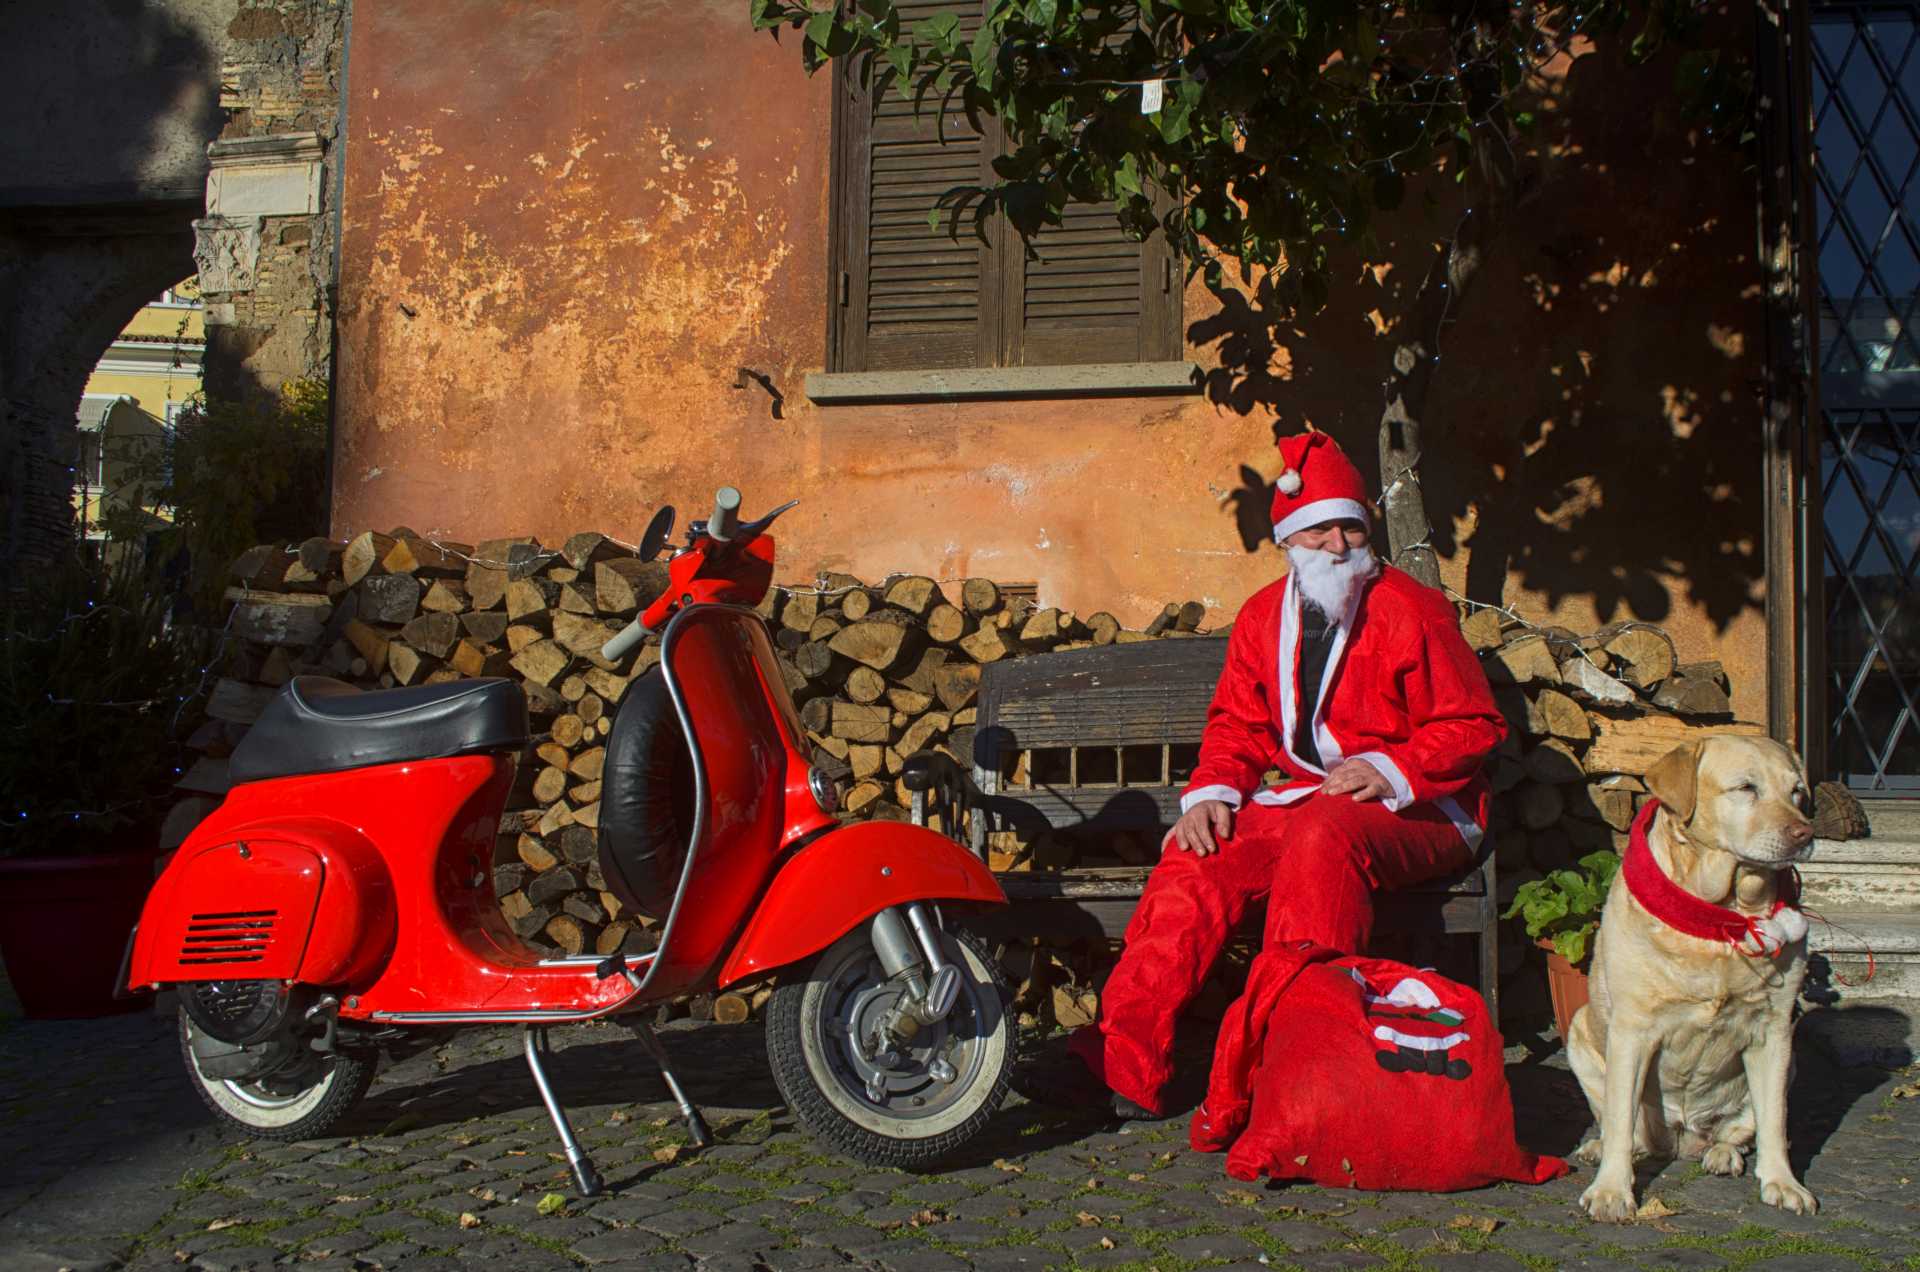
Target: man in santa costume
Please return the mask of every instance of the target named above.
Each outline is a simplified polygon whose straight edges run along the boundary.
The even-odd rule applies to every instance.
[[[1284,466],[1272,505],[1275,539],[1288,553],[1290,573],[1252,596],[1238,615],[1182,809],[1126,932],[1124,951],[1102,994],[1100,1020],[1075,1034],[1069,1048],[1088,1072],[1041,1082],[1038,1095],[1069,1098],[1101,1092],[1121,1117],[1159,1116],[1170,1069],[1176,1019],[1200,988],[1229,935],[1252,904],[1266,901],[1265,943],[1310,941],[1349,953],[1359,953],[1370,937],[1374,894],[1461,870],[1471,863],[1487,822],[1489,788],[1481,766],[1506,733],[1478,660],[1459,633],[1455,611],[1443,594],[1378,561],[1369,548],[1370,517],[1360,474],[1329,436],[1309,432],[1279,442]],[[1283,780],[1262,790],[1264,775],[1276,769]]]

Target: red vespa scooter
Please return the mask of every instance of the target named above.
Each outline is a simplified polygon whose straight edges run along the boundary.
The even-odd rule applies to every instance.
[[[933,1162],[976,1134],[1004,1099],[1015,1050],[1006,986],[979,940],[950,925],[942,903],[1005,904],[1005,896],[982,863],[946,837],[912,825],[836,822],[837,788],[805,758],[805,736],[756,605],[772,581],[774,517],[738,525],[739,494],[728,487],[669,564],[670,588],[601,652],[615,666],[651,631],[660,634],[660,664],[632,682],[619,705],[604,770],[599,859],[608,888],[629,908],[661,916],[658,948],[637,956],[551,958],[521,942],[504,921],[489,882],[497,823],[529,734],[524,694],[513,680],[486,679],[368,692],[323,677],[297,676],[283,688],[231,756],[232,792],[184,843],[150,893],[129,955],[129,987],[178,989],[181,1052],[199,1093],[220,1118],[249,1134],[291,1140],[326,1134],[367,1091],[381,1049],[407,1048],[430,1026],[520,1024],[527,1061],[583,1195],[602,1186],[544,1072],[549,1026],[622,1015],[652,1054],[698,1145],[710,1137],[639,1009],[780,971],[766,1019],[769,1062],[789,1109],[816,1138],[868,1163],[911,1166]],[[641,556],[657,556],[671,530],[672,508],[663,508],[642,542]]]

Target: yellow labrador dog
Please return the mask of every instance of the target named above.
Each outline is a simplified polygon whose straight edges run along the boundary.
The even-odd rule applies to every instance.
[[[1645,778],[1655,799],[1635,822],[1634,838],[1605,904],[1592,965],[1590,1003],[1572,1019],[1568,1053],[1595,1116],[1599,1134],[1576,1154],[1599,1169],[1580,1201],[1595,1220],[1622,1222],[1635,1218],[1633,1163],[1639,1157],[1695,1156],[1710,1173],[1740,1175],[1751,1144],[1763,1202],[1797,1213],[1813,1213],[1817,1199],[1791,1175],[1786,1132],[1786,1096],[1791,1070],[1792,1011],[1806,968],[1806,928],[1787,868],[1807,855],[1813,843],[1808,781],[1793,753],[1774,741],[1750,737],[1718,737],[1680,747],[1660,760]]]

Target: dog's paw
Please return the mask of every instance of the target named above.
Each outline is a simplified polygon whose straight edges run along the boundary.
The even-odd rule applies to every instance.
[[[1637,1212],[1630,1186],[1624,1188],[1596,1181],[1585,1190],[1580,1199],[1581,1205],[1593,1220],[1601,1222],[1624,1223],[1633,1221]]]
[[[1738,1177],[1744,1173],[1745,1161],[1743,1153],[1736,1147],[1726,1144],[1714,1144],[1707,1148],[1701,1159],[1702,1169],[1712,1174]]]
[[[1778,1207],[1791,1213],[1810,1215],[1817,1213],[1818,1203],[1813,1194],[1789,1175],[1780,1178],[1761,1181],[1761,1198],[1764,1204]]]
[[[1569,1156],[1583,1165],[1592,1166],[1597,1166],[1601,1159],[1602,1153],[1602,1143],[1599,1137],[1595,1136],[1580,1144]]]

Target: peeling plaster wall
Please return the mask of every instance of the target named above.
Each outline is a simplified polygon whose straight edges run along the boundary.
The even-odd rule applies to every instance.
[[[1167,599],[1202,598],[1222,624],[1281,564],[1262,536],[1274,431],[1316,423],[1370,469],[1392,318],[1462,209],[1448,184],[1430,216],[1407,215],[1327,315],[1264,336],[1241,292],[1190,287],[1185,302],[1192,356],[1210,373],[1205,397],[814,408],[800,388],[825,351],[828,83],[803,76],[795,48],[750,32],[735,5],[419,0],[355,11],[339,342],[334,535],[404,525],[467,540],[528,531],[552,540],[584,528],[632,538],[660,501],[693,515],[721,482],[742,487],[750,512],[795,495],[804,502],[783,521],[781,578],[834,568],[873,578],[895,570],[1037,582],[1042,602],[1142,622]],[[1539,143],[1550,181],[1522,213],[1441,346],[1447,363],[1429,415],[1454,437],[1430,457],[1426,484],[1451,586],[1582,631],[1623,616],[1666,623],[1687,656],[1725,659],[1742,715],[1764,715],[1758,419],[1749,384],[1760,372],[1751,186],[1738,155],[1709,149],[1658,103],[1670,66],[1633,73],[1597,52],[1572,64]],[[765,374],[784,399],[777,419],[764,388],[734,388],[740,366]]]

